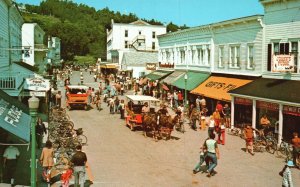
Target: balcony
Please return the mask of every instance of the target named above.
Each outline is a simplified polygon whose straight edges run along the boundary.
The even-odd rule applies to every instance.
[[[0,89],[7,90],[17,90],[22,83],[23,79],[23,77],[19,75],[1,75],[0,78]]]

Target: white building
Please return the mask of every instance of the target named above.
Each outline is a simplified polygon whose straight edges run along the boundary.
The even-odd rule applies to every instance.
[[[35,23],[24,23],[22,27],[22,45],[24,52],[22,56],[24,62],[39,69],[38,72],[42,74],[43,74],[46,68],[46,56],[47,48],[44,44],[44,37],[45,33],[39,25]]]
[[[47,59],[47,63],[52,66],[61,66],[61,42],[60,38],[56,37],[48,37],[48,46]]]
[[[166,33],[166,27],[159,25],[151,25],[141,20],[136,21],[128,24],[120,23],[116,23],[112,20],[111,26],[111,30],[107,32],[107,61],[115,63],[121,64],[124,52],[136,51],[147,52],[151,53],[152,52],[157,52],[158,48],[158,43],[157,36]]]

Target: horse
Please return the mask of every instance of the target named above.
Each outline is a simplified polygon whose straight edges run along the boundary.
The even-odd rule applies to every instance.
[[[164,134],[166,138],[166,140],[171,138],[171,133],[174,127],[173,118],[171,116],[167,115],[159,115],[159,117],[157,118],[159,122],[158,125],[159,123],[159,131],[160,137],[163,137]]]
[[[153,135],[153,139],[155,139],[157,141],[158,134],[159,130],[158,125],[156,120],[156,116],[155,114],[147,113],[145,114],[143,114],[143,122],[142,124],[144,136],[147,137],[147,131],[150,129],[151,130]]]

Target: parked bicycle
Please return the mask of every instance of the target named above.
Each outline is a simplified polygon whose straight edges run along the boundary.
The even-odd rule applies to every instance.
[[[285,142],[282,138],[282,141],[280,145],[278,147],[276,153],[278,157],[285,158],[286,162],[287,161],[292,159],[292,147],[289,143]]]

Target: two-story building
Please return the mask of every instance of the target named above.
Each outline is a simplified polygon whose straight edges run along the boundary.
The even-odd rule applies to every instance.
[[[157,36],[166,33],[166,27],[161,25],[151,25],[141,20],[136,21],[128,24],[120,23],[116,23],[112,20],[111,26],[111,30],[107,31],[107,61],[110,63],[114,63],[116,68],[120,70],[124,70],[133,71],[132,76],[137,77],[142,76],[146,70],[146,63],[157,63],[157,59],[158,43]],[[141,60],[130,58],[133,56],[139,56]],[[141,61],[142,59],[147,61]],[[110,68],[113,66],[109,66]]]
[[[44,45],[44,37],[45,33],[41,27],[36,23],[24,23],[22,27],[22,45],[24,53],[23,52],[22,58],[25,63],[35,67],[38,68],[38,72],[41,74],[45,74],[46,66],[46,60],[47,46]]]

